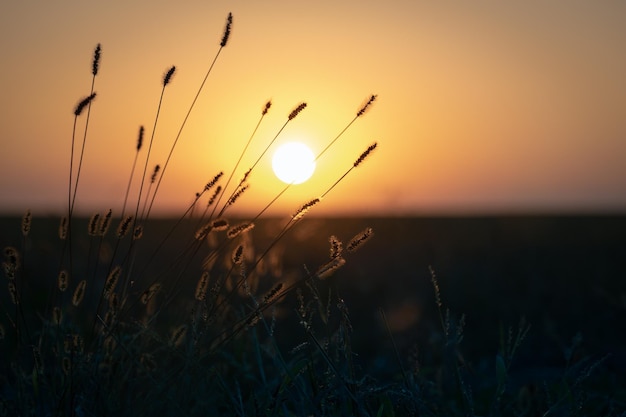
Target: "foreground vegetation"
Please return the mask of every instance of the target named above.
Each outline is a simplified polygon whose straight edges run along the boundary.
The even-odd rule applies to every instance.
[[[346,236],[328,235],[327,259],[315,265],[303,263],[285,270],[279,246],[317,204],[370,156],[378,144],[371,145],[349,162],[346,172],[320,196],[304,203],[262,243],[255,239],[255,228],[267,206],[253,218],[235,221],[226,215],[245,193],[255,167],[282,130],[306,109],[306,102],[296,105],[267,147],[230,192],[229,187],[238,166],[228,175],[216,173],[184,213],[164,230],[150,217],[163,176],[194,105],[193,100],[163,166],[150,167],[153,132],[140,174],[140,190],[136,200],[128,197],[136,170],[133,164],[124,205],[118,215],[112,209],[82,220],[74,214],[88,125],[77,135],[78,118],[89,116],[96,95],[94,88],[102,49],[99,44],[94,51],[92,70],[94,81],[89,94],[76,105],[68,180],[67,213],[60,219],[57,236],[49,236],[49,249],[58,261],[55,271],[37,269],[46,254],[32,250],[31,239],[39,232],[29,210],[21,221],[21,240],[5,247],[3,265],[7,290],[0,295],[0,415],[20,416],[181,415],[292,416],[335,416],[572,415],[625,416],[623,400],[587,388],[586,383],[606,358],[574,358],[576,340],[566,356],[566,366],[558,380],[541,380],[519,384],[512,378],[512,366],[531,328],[525,321],[502,331],[501,343],[490,370],[477,375],[463,356],[465,316],[454,315],[443,303],[435,270],[429,270],[439,329],[434,331],[428,355],[400,350],[384,308],[377,312],[389,353],[383,360],[387,372],[370,371],[354,346],[354,320],[336,282],[337,275],[375,233],[370,226]],[[377,97],[372,94],[322,153],[326,152],[358,118],[363,117]],[[230,36],[232,18],[229,14],[217,54],[197,92],[196,99]],[[173,66],[164,74],[162,92],[169,85],[176,70]],[[140,128],[136,155],[143,149],[144,127]],[[259,124],[272,106],[268,101],[262,109]],[[269,203],[268,207],[288,189],[289,185]],[[370,262],[379,262],[374,253]]]

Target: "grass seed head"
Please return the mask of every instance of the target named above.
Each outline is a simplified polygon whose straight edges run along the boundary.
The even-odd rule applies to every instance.
[[[221,192],[222,191],[222,187],[221,186],[217,186],[212,195],[209,199],[207,203],[207,207],[211,206],[215,201],[217,197]]]
[[[145,305],[147,305],[150,300],[159,292],[161,288],[161,284],[159,283],[154,283],[145,291],[143,293],[141,297],[141,302]]]
[[[101,57],[101,45],[102,44],[98,43],[94,51],[94,55],[92,63],[92,72],[93,76],[97,76],[99,69],[99,65]]]
[[[368,109],[376,99],[377,97],[377,95],[371,95],[371,96],[367,102],[363,105],[357,113],[357,117],[359,117],[366,113],[366,112]]]
[[[216,219],[211,223],[212,225],[212,230],[217,231],[222,231],[227,229],[229,225],[228,221],[225,219]]]
[[[203,301],[206,297],[206,292],[208,287],[209,277],[209,272],[204,270],[200,278],[197,283],[195,294],[195,299],[199,301]]]
[[[221,41],[220,44],[221,47],[225,47],[227,44],[228,40],[230,36],[233,20],[233,16],[232,13],[229,13],[227,17],[226,25],[225,27],[223,36]]]
[[[156,180],[158,174],[160,170],[160,166],[158,163],[155,167],[151,176],[151,183],[154,183]]]
[[[11,302],[15,305],[19,304],[19,300],[18,298],[16,285],[14,280],[9,280],[7,286],[8,286],[8,290],[11,300]]]
[[[233,205],[239,198],[249,187],[248,185],[243,185],[245,186],[240,187],[229,199],[226,205],[229,206]]]
[[[212,180],[207,183],[204,188],[205,191],[207,191],[211,189],[219,180],[223,175],[223,171],[220,171],[219,173],[214,176]]]
[[[182,325],[178,327],[173,330],[170,340],[171,345],[175,347],[179,347],[184,341],[188,329],[186,325]]]
[[[117,235],[119,239],[123,238],[127,233],[129,229],[131,221],[132,221],[133,217],[133,216],[128,215],[125,219],[122,220],[118,226],[117,231]]]
[[[91,236],[96,236],[98,233],[98,227],[100,218],[100,214],[99,213],[95,213],[90,219],[89,223],[88,224],[88,235]]]
[[[194,236],[196,240],[201,241],[205,239],[211,230],[212,226],[212,224],[211,223],[207,223],[196,231]]]
[[[318,279],[323,280],[327,279],[331,276],[340,268],[346,263],[345,259],[341,257],[336,257],[320,267],[316,272],[315,275]]]
[[[60,325],[62,323],[63,315],[61,308],[57,307],[54,307],[52,311],[52,323],[56,325]]]
[[[265,295],[263,300],[263,304],[268,304],[275,299],[276,299],[283,287],[283,283],[281,282],[276,285]]]
[[[268,100],[265,105],[262,111],[262,115],[265,116],[268,112],[271,106],[271,100]]]
[[[227,232],[227,237],[231,239],[232,239],[243,233],[244,233],[254,228],[254,223],[249,222],[245,222],[238,225],[234,226],[232,226]]]
[[[373,236],[373,230],[370,226],[352,238],[345,249],[349,252],[355,252],[359,248]]]
[[[69,281],[69,276],[67,271],[62,269],[59,273],[58,277],[57,282],[58,289],[62,292],[66,291],[68,287]]]
[[[356,167],[362,163],[377,146],[377,145],[376,141],[375,143],[369,146],[366,151],[364,151],[354,163],[353,166]]]
[[[307,104],[308,103],[304,102],[300,104],[289,114],[288,119],[289,121],[295,118],[307,105]]]
[[[107,296],[114,290],[117,285],[118,282],[121,274],[121,268],[118,264],[118,266],[114,267],[112,271],[109,274],[106,281],[105,282],[104,291],[104,295]]]
[[[86,107],[95,99],[96,95],[96,93],[92,93],[91,95],[81,100],[75,108],[74,113],[76,117],[80,116],[84,109]]]
[[[329,239],[330,247],[330,259],[334,259],[340,256],[342,252],[343,248],[343,244],[342,243],[336,236],[332,235]]]
[[[320,198],[316,198],[304,204],[296,211],[292,217],[293,221],[301,218],[315,205],[321,201]]]
[[[113,311],[117,311],[119,309],[120,303],[118,294],[115,292],[111,292],[108,298],[109,309]]]
[[[20,265],[20,257],[19,253],[16,248],[11,246],[7,246],[4,250],[5,260],[3,263],[3,268],[6,276],[9,280],[14,279],[15,275],[15,272],[19,269]]]
[[[144,131],[144,126],[140,126],[139,132],[138,134],[138,138],[136,150],[139,151],[141,148],[143,143]]]
[[[99,236],[100,236],[104,237],[108,231],[108,230],[110,226],[112,215],[112,211],[110,208],[108,212],[100,221],[99,226]]]
[[[232,260],[233,264],[238,265],[239,265],[243,262],[244,246],[245,245],[241,244],[237,246],[237,248],[233,251],[232,256]]]
[[[85,295],[86,281],[87,280],[83,280],[81,281],[80,281],[75,290],[72,299],[72,303],[76,308],[80,305],[83,300]]]
[[[170,83],[173,76],[177,67],[173,66],[165,73],[163,80],[163,84],[164,88],[166,86]]]
[[[32,215],[30,210],[27,210],[22,219],[21,228],[22,233],[24,237],[28,236],[29,232],[30,232],[32,219]]]
[[[67,237],[68,227],[68,220],[67,216],[62,216],[61,220],[60,221],[58,232],[59,238],[64,241]]]

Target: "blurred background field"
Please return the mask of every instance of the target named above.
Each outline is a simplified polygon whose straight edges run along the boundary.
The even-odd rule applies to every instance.
[[[345,243],[365,227],[372,227],[375,235],[327,281],[321,282],[337,291],[348,307],[353,328],[353,350],[361,370],[383,380],[399,374],[391,342],[378,309],[383,308],[402,359],[414,358],[418,363],[429,364],[433,359],[441,329],[429,267],[436,273],[444,309],[450,309],[452,321],[458,321],[464,313],[466,325],[460,351],[471,373],[495,376],[494,361],[500,346],[501,335],[516,327],[523,316],[532,327],[510,369],[514,383],[522,385],[531,380],[555,380],[560,377],[568,354],[575,361],[584,358],[603,359],[593,377],[597,388],[617,397],[626,391],[626,216],[521,216],[380,218],[306,218],[274,248],[274,280],[289,280],[304,276],[305,267],[313,271],[328,259],[328,238],[333,234]],[[35,213],[25,255],[28,277],[25,289],[31,295],[32,309],[38,308],[56,275],[60,248],[57,235],[58,219],[37,217]],[[277,311],[276,338],[287,351],[305,338],[294,313],[296,301],[293,293],[281,303]],[[173,219],[150,220],[141,243],[137,265],[155,250],[161,236],[173,226]],[[285,219],[260,219],[251,233],[253,251],[260,254],[284,224]],[[184,223],[150,263],[151,270],[161,271],[182,246],[181,236],[189,236],[194,226]],[[5,217],[0,220],[0,244],[21,248],[20,219]],[[181,290],[187,300],[195,287],[203,254],[199,254]],[[76,226],[77,245],[86,251],[88,237],[85,226],[84,240],[80,240],[82,224]],[[5,287],[0,293],[2,304],[8,305],[8,295]],[[269,288],[275,283],[265,282],[260,287]]]

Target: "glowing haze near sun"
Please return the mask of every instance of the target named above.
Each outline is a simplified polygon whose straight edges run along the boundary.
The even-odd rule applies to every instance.
[[[312,175],[315,169],[315,156],[308,146],[300,142],[288,142],[283,144],[275,151],[272,161],[272,167],[275,174],[280,180],[288,184],[299,184],[308,180]]]

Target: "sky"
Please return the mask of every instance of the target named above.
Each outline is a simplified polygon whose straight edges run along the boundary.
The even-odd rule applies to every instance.
[[[313,179],[291,187],[265,211],[272,215],[292,214],[301,204],[327,193],[312,212],[321,215],[393,215],[547,213],[624,213],[626,209],[626,24],[626,1],[550,1],[332,1],[131,1],[89,2],[70,0],[59,2],[3,2],[0,6],[0,107],[0,213],[52,215],[67,211],[68,183],[75,105],[91,91],[93,49],[100,42],[102,53],[89,120],[75,210],[86,215],[110,209],[120,213],[136,152],[139,125],[146,128],[129,199],[136,202],[149,140],[153,136],[148,171],[163,164],[202,81],[219,49],[228,13],[233,12],[232,31],[211,72],[180,135],[155,200],[154,213],[166,215],[184,212],[207,182],[221,171],[230,176],[268,100],[273,102],[233,177],[236,183],[275,137],[271,146],[250,175],[249,188],[232,208],[233,213],[258,213],[285,187],[271,172],[271,152],[281,143],[293,140],[305,141],[317,155],[348,125],[370,95],[378,95],[372,106],[319,158]],[[173,65],[177,70],[166,88],[157,123],[154,129],[164,73]],[[374,142],[379,145],[361,165],[349,170],[361,153]],[[82,141],[87,117],[77,118],[76,155]],[[285,125],[289,113],[303,101],[308,107]],[[351,171],[335,187],[331,187],[347,170]]]

